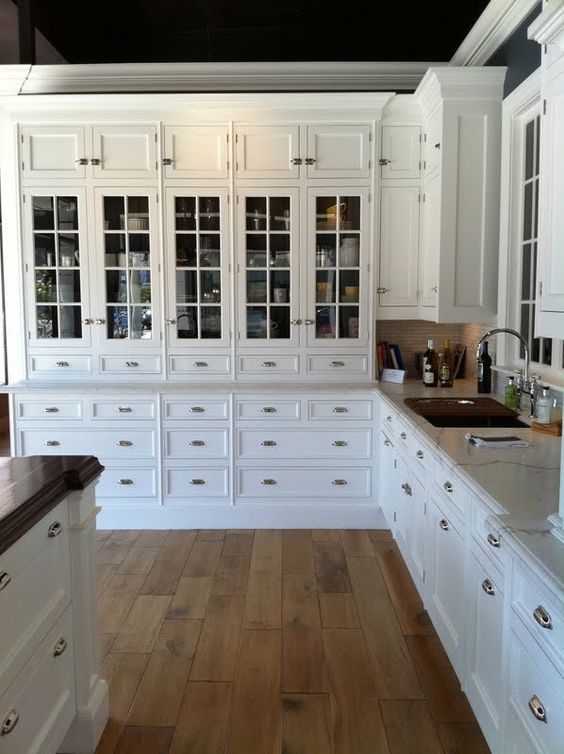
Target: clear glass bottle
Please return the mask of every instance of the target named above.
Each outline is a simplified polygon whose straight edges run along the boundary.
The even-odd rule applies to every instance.
[[[550,424],[551,420],[551,412],[553,401],[550,392],[550,388],[547,386],[543,386],[541,395],[536,399],[535,414],[534,420],[540,424]]]
[[[453,386],[453,362],[452,353],[449,346],[449,340],[445,338],[445,346],[444,350],[440,356],[439,365],[439,385],[443,388],[448,388]]]
[[[423,357],[423,384],[427,387],[436,387],[438,383],[438,360],[436,352],[434,350],[434,341],[429,338],[427,350]]]

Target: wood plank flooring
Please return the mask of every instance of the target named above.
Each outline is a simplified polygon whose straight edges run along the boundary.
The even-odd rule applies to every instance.
[[[196,531],[97,531],[99,612],[102,670],[110,685],[110,719],[95,754],[486,754],[489,750],[389,531],[336,530],[238,531],[204,530]]]

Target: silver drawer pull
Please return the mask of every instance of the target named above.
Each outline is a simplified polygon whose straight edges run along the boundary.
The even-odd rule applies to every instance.
[[[348,445],[347,441],[341,440],[337,440],[333,442],[332,445],[336,447],[345,447]]]
[[[454,488],[451,482],[448,481],[443,484],[443,488],[447,493],[451,493],[453,492]]]
[[[16,710],[12,710],[7,716],[2,723],[0,731],[0,735],[2,736],[10,734],[16,726],[19,720],[19,716]]]
[[[493,596],[495,595],[495,591],[493,583],[487,578],[481,583],[482,588],[487,595]]]
[[[495,548],[499,548],[500,546],[500,541],[496,536],[491,533],[490,532],[487,536],[487,541],[491,546]]]
[[[277,362],[273,361],[263,361],[262,364],[263,367],[275,367],[277,366]]]
[[[192,365],[196,368],[205,368],[209,366],[208,362],[204,361],[197,361]]]
[[[278,410],[274,407],[268,406],[267,407],[263,407],[261,410],[261,412],[266,413],[276,413],[277,411]]]
[[[338,406],[333,408],[333,413],[348,413],[349,408],[341,406]]]
[[[128,406],[119,406],[118,409],[117,409],[119,413],[130,413],[132,412],[132,408]]]
[[[424,453],[422,450],[418,450],[416,453],[416,458],[420,460],[423,460],[424,458]]]
[[[200,406],[193,406],[188,410],[193,413],[201,413],[205,412],[205,408],[204,408]]]
[[[547,719],[546,710],[539,697],[535,695],[531,697],[528,703],[529,708],[536,719],[542,722],[547,723]]]
[[[196,478],[197,479],[191,479],[189,483],[191,485],[203,485],[206,483],[204,479],[200,479]]]
[[[401,432],[400,434],[400,438],[404,440],[408,439],[407,438],[407,434],[405,432]]]
[[[129,447],[133,446],[133,442],[129,440],[118,440],[116,444],[120,447]]]
[[[449,524],[447,520],[443,518],[443,519],[440,520],[439,524],[440,528],[444,531],[448,531],[449,529]]]
[[[332,367],[343,367],[345,366],[345,362],[341,361],[332,361],[328,364]]]
[[[193,440],[189,442],[190,446],[199,447],[205,446],[205,441],[201,440]]]
[[[59,408],[57,407],[46,407],[44,410],[45,413],[57,413],[59,412]]]
[[[51,447],[60,445],[60,441],[56,440],[46,440],[44,444]]]
[[[59,657],[64,653],[67,648],[67,642],[62,636],[56,644],[53,650],[53,657]]]
[[[0,591],[1,591],[8,586],[8,585],[11,581],[11,577],[10,576],[7,572],[4,571],[0,573]]]
[[[277,484],[276,480],[274,479],[263,479],[261,482],[262,485],[268,486],[272,486]]]
[[[123,365],[129,368],[134,368],[139,366],[139,362],[135,361],[126,361]]]
[[[553,628],[551,617],[550,615],[542,605],[540,605],[533,611],[533,616],[535,620],[542,628],[549,629]],[[1,578],[0,583],[1,585]]]
[[[391,444],[390,440],[386,438],[384,441],[384,445],[387,447],[391,446]]]
[[[401,485],[401,487],[406,495],[408,496],[412,496],[412,489],[408,483],[405,483]]]
[[[343,479],[334,479],[332,482],[333,485],[338,486],[342,486],[347,485],[347,480]]]
[[[57,361],[56,364],[57,367],[69,367],[70,365],[68,361]]]
[[[273,440],[264,440],[259,444],[264,447],[273,447],[277,445],[277,442]]]
[[[134,484],[134,483],[133,479],[127,478],[120,478],[117,483],[119,484],[117,485],[130,485]]]
[[[58,536],[62,532],[63,528],[62,524],[56,520],[49,526],[47,536],[48,534],[48,538],[53,538]]]

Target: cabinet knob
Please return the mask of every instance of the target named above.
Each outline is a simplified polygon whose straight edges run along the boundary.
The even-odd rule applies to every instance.
[[[266,413],[276,413],[277,411],[278,410],[274,407],[268,406],[261,408],[261,412]]]
[[[448,493],[452,493],[454,488],[451,482],[448,481],[443,484],[443,489]]]
[[[119,406],[117,410],[118,410],[118,413],[130,413],[132,412],[132,408],[128,406]]]
[[[277,445],[277,442],[273,440],[264,440],[259,444],[264,447],[273,447]]]
[[[178,321],[174,318],[170,318],[166,320],[167,324],[172,325],[176,324],[177,322]]]
[[[58,536],[62,532],[63,528],[62,524],[58,521],[55,521],[49,526],[47,534],[48,538],[54,538]]]
[[[196,478],[197,479],[191,479],[189,483],[191,485],[196,485],[198,486],[205,485],[205,482],[206,483],[204,479],[200,479]]]
[[[544,706],[538,696],[533,695],[529,701],[528,705],[532,713],[536,719],[542,722],[547,723],[547,719],[546,710]]]
[[[486,594],[490,596],[494,596],[495,594],[494,586],[492,582],[487,578],[481,583],[482,588]]]
[[[56,366],[62,368],[69,367],[70,365],[68,361],[57,361],[56,364]]]
[[[44,444],[47,446],[52,447],[58,446],[60,445],[60,441],[56,440],[46,440]]]
[[[310,318],[306,318],[305,320],[304,318],[304,324],[308,326],[311,325],[315,324],[315,320]]]
[[[337,440],[333,442],[332,445],[336,447],[345,447],[348,445],[347,441],[341,440]]]
[[[385,287],[378,287],[377,289],[377,293],[380,294],[384,294],[390,291]]]
[[[199,447],[205,446],[205,441],[201,440],[191,440],[189,444],[190,446]]]
[[[1,591],[6,588],[11,581],[11,577],[10,576],[6,571],[2,571],[1,573],[0,571],[0,591]]]
[[[378,160],[380,166],[384,166],[389,164],[391,162],[389,159],[385,158],[380,158],[379,161]]]
[[[272,486],[277,484],[276,480],[274,479],[268,478],[270,479],[263,479],[261,482],[262,485],[268,486]]]
[[[120,478],[118,481],[118,485],[122,485],[125,486],[134,484],[134,482],[132,479],[128,478]]]
[[[291,324],[294,325],[301,325],[303,324],[303,320],[299,318],[297,319],[295,319],[291,320]]]
[[[344,361],[340,361],[334,360],[329,363],[329,366],[334,368],[339,367],[343,367],[345,366],[345,362]]]
[[[101,163],[101,159],[99,158],[92,158],[90,161],[91,165],[95,166],[99,166]]]
[[[496,536],[491,533],[490,532],[487,536],[487,541],[491,546],[495,548],[499,548],[500,546],[500,541]]]
[[[263,361],[262,364],[263,367],[267,367],[268,368],[277,366],[277,362],[273,361]]]
[[[418,450],[416,453],[416,458],[420,460],[423,460],[424,458],[424,453],[422,450]]]
[[[135,368],[139,366],[139,362],[135,361],[126,361],[125,363],[124,361],[124,366],[128,368]]]
[[[440,520],[439,524],[440,528],[444,531],[448,531],[449,529],[449,524],[447,520],[443,518],[443,519]]]
[[[44,412],[47,413],[57,413],[59,412],[59,408],[57,407],[45,407]]]
[[[205,368],[209,366],[208,362],[204,361],[197,361],[193,363],[193,366],[196,368]]]
[[[193,406],[191,407],[190,407],[189,411],[193,413],[204,413],[206,409],[200,406]]]
[[[130,440],[118,440],[116,444],[120,447],[129,447],[133,446],[133,442]]]
[[[0,730],[0,735],[2,736],[9,735],[15,728],[19,720],[19,715],[14,708],[7,716],[3,721]]]
[[[334,479],[332,482],[333,485],[338,486],[342,486],[347,485],[347,480],[343,479]]]
[[[542,605],[540,605],[534,610],[533,615],[535,620],[542,628],[549,629],[553,628],[551,617],[550,615]]]
[[[162,161],[163,166],[169,166],[173,164],[173,159],[171,158],[163,158]]]
[[[53,657],[59,657],[64,653],[67,648],[67,642],[62,636],[56,644],[53,650]]]

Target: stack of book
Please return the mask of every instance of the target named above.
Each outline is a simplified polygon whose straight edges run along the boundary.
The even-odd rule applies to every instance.
[[[379,375],[385,369],[393,369],[406,370],[399,346],[395,344],[391,344],[385,341],[377,342],[377,362]]]

